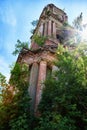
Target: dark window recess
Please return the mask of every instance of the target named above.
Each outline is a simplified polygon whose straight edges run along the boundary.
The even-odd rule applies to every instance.
[[[43,23],[43,31],[42,35],[44,36],[45,30],[45,23]]]
[[[63,41],[63,37],[58,34],[57,33],[56,37],[61,44]]]
[[[55,22],[51,21],[51,33],[53,36],[53,23]]]
[[[29,77],[30,79],[30,74],[32,66],[31,64],[29,67]]]
[[[46,33],[48,37],[48,30],[49,22],[47,22],[47,32]]]

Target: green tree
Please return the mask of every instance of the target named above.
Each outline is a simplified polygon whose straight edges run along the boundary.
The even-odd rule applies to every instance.
[[[1,72],[0,74],[0,86],[5,86],[6,84],[6,78]]]
[[[6,86],[7,82],[6,84],[6,78],[1,72],[0,74],[0,103],[2,103],[2,94],[4,86]]]
[[[6,81],[6,77],[2,74],[0,72],[0,130],[4,130],[7,129],[8,130],[9,128],[9,124],[8,124],[11,112],[10,114],[10,104],[12,100],[12,96],[13,97],[11,92],[9,88],[11,87],[9,85]]]
[[[18,130],[20,128],[22,130],[28,130],[29,128],[29,113],[30,115],[29,108],[29,104],[30,98],[28,92],[28,74],[29,76],[28,66],[24,64],[20,65],[21,64],[16,64],[14,68],[11,72],[12,78],[11,76],[10,83],[10,84],[14,86],[15,88],[15,94],[14,99],[12,104],[13,106],[13,107],[17,110],[13,111],[13,115],[10,116],[13,116],[11,120],[10,119],[10,124],[11,130]]]
[[[41,113],[40,121],[39,122],[38,127],[34,130],[48,130],[46,129],[53,130],[86,130],[87,128],[87,55],[85,55],[84,50],[80,50],[80,53],[78,49],[73,51],[68,51],[70,50],[65,49],[60,46],[57,51],[57,55],[58,59],[55,63],[55,64],[58,68],[58,69],[55,73],[54,71],[54,75],[47,79],[45,83],[45,87],[43,90],[42,99],[39,106],[39,110]]]
[[[20,65],[21,64],[16,64],[13,70],[11,70],[11,76],[9,84],[11,84],[4,87],[6,88],[3,89],[2,98],[2,103],[0,105],[0,130],[19,130],[19,127],[22,130],[28,130],[29,128],[30,111],[29,110],[30,106],[29,105],[30,98],[28,92],[28,76],[29,72],[28,70],[28,66],[24,64]]]
[[[75,27],[76,29],[81,31],[82,29],[82,24],[83,16],[82,11],[78,17],[76,17],[76,18],[73,22],[74,29]]]
[[[76,43],[80,43],[82,40],[81,31],[83,31],[83,27],[82,23],[83,19],[83,13],[81,12],[79,16],[75,18],[73,22],[73,26],[76,30],[75,36],[76,40]]]
[[[34,20],[31,22],[32,26],[36,27],[38,23],[38,20]]]
[[[19,40],[17,40],[17,44],[15,44],[15,49],[12,54],[15,55],[19,54],[23,48],[28,48],[28,42],[22,42]]]
[[[36,27],[38,23],[38,20],[33,20],[31,23],[31,24],[33,27],[30,32],[33,34]]]

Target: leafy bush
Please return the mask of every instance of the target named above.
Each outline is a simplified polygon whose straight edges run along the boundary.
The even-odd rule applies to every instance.
[[[21,65],[20,64],[16,64],[12,71],[11,72],[12,76],[10,80],[10,86],[12,86],[12,91],[10,91],[9,87],[5,86],[6,87],[3,91],[3,96],[2,94],[3,98],[2,96],[3,99],[1,104],[0,105],[0,129],[3,130],[19,130],[19,127],[22,130],[28,130],[29,128],[30,110],[29,112],[30,108],[29,110],[30,106],[29,104],[30,98],[28,92],[28,75],[29,71],[28,73],[28,68],[25,64]]]
[[[54,77],[52,76],[45,81],[45,86],[46,86],[43,90],[42,99],[39,105],[39,110],[41,113],[41,120],[39,125],[40,126],[36,128],[39,130],[44,130],[48,129],[53,130],[86,130],[87,128],[87,55],[85,55],[84,50],[79,53],[79,49],[78,51],[73,51],[71,52],[66,49],[65,49],[60,46],[58,49],[57,54],[58,59],[55,63],[55,64],[58,68],[58,70],[54,73]]]

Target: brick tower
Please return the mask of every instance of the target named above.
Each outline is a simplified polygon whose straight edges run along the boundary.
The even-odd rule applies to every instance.
[[[46,78],[49,72],[53,72],[56,68],[53,63],[53,62],[56,58],[55,52],[57,48],[60,43],[65,45],[69,34],[72,34],[72,30],[74,30],[70,27],[67,28],[67,30],[65,26],[64,28],[64,24],[66,24],[68,20],[67,14],[62,10],[58,8],[54,5],[52,4],[48,4],[43,10],[41,14],[36,28],[34,31],[33,35],[31,39],[31,49],[29,50],[25,48],[22,50],[18,57],[18,62],[23,63],[27,63],[25,64],[29,65],[29,74],[30,72],[29,81],[29,91],[28,89],[31,99],[31,109],[35,112],[37,109],[39,103],[41,99],[41,96],[44,85],[42,84],[43,82]],[[46,37],[46,39],[43,45],[44,46],[39,46],[34,40],[34,36],[37,35]]]

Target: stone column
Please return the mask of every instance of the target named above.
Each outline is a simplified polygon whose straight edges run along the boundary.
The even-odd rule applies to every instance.
[[[56,25],[57,24],[53,23],[53,35],[55,39],[56,37]]]
[[[31,66],[30,77],[29,88],[29,92],[31,99],[31,111],[34,112],[35,106],[36,93],[36,89],[38,78],[38,76],[39,68],[37,63],[33,63],[32,68]]]
[[[41,34],[42,37],[43,34],[43,23],[41,23],[39,30]]]
[[[47,36],[47,21],[45,24],[44,35],[45,36]]]
[[[51,36],[51,21],[50,19],[48,26],[48,36]]]
[[[40,63],[39,72],[38,81],[37,88],[36,101],[35,107],[35,111],[37,111],[38,104],[40,103],[42,92],[44,86],[43,83],[46,78],[46,74],[47,64],[45,61],[41,61]]]

